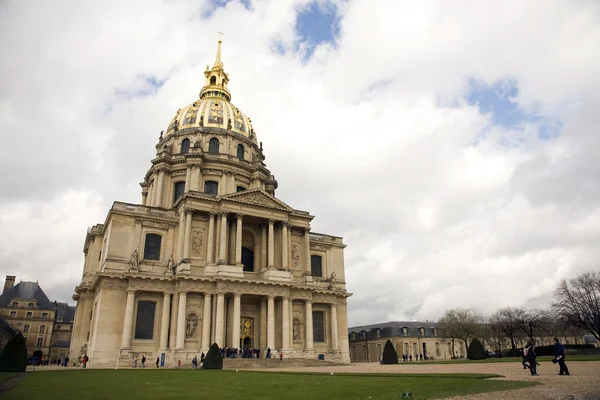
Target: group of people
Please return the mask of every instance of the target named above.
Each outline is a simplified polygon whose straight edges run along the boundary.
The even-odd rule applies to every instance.
[[[221,354],[222,358],[260,358],[260,349],[251,349],[246,346],[243,348],[228,348],[230,347],[221,348]]]
[[[413,360],[413,356],[411,353],[410,355],[406,354],[402,354],[402,361],[405,362],[412,362]],[[423,361],[424,359],[423,354],[418,354],[420,355],[415,355],[414,358],[415,361]]]
[[[541,365],[537,361],[537,357],[535,352],[535,348],[532,341],[528,341],[526,347],[524,348],[522,364],[524,369],[529,369],[532,376],[539,375],[537,372],[537,366]],[[555,343],[554,346],[554,357],[552,362],[559,364],[559,375],[570,375],[568,368],[566,365],[565,360],[566,352],[565,347],[558,338],[554,338]]]

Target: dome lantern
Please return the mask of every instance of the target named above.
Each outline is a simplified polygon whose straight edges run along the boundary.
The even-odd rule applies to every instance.
[[[211,97],[221,98],[227,101],[231,101],[231,95],[227,87],[229,80],[227,73],[225,73],[221,59],[221,47],[222,41],[219,37],[215,62],[211,70],[208,65],[204,73],[205,77],[205,85],[201,90],[198,98],[203,99]]]

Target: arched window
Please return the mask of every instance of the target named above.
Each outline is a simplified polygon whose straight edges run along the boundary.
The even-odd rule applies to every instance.
[[[216,85],[216,77],[214,76],[213,75],[210,79],[210,84],[212,85]]]
[[[219,140],[216,138],[211,138],[209,141],[209,145],[208,152],[211,153],[219,153]]]
[[[206,181],[204,185],[204,193],[206,194],[217,195],[218,193],[218,182],[214,181]]]
[[[243,145],[242,144],[238,144],[237,147],[237,155],[238,159],[243,160],[245,159],[244,154],[245,154],[245,150]]]
[[[160,260],[161,241],[162,239],[161,235],[151,233],[147,234],[146,233],[144,250],[144,254],[143,258],[146,260]]]
[[[135,339],[153,339],[154,322],[155,312],[156,303],[149,301],[138,301],[137,314],[135,332]]]
[[[322,257],[318,255],[311,255],[311,275],[315,277],[322,277]]]
[[[186,138],[181,143],[181,153],[187,153],[189,152],[190,144],[190,140]]]
[[[242,247],[242,257],[243,271],[246,272],[253,272],[254,270],[254,251],[246,247]]]
[[[325,343],[325,323],[324,312],[320,311],[313,311],[313,341],[316,343]]]
[[[58,322],[62,322],[63,320],[63,318],[59,316],[58,318]]]
[[[236,192],[241,192],[246,190],[246,188],[242,186],[236,186]]]
[[[174,185],[174,194],[173,203],[174,203],[184,194],[185,186],[185,182],[176,182]]]

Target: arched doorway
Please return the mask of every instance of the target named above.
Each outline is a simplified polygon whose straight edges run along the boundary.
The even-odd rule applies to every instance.
[[[33,357],[36,357],[38,360],[42,358],[43,354],[44,353],[40,350],[36,350],[33,354]]]
[[[242,257],[243,271],[246,272],[253,272],[254,270],[254,251],[246,247],[242,247]]]

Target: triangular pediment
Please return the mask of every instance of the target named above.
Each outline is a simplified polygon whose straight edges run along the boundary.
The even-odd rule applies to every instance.
[[[239,192],[223,196],[223,199],[248,204],[256,205],[264,207],[272,208],[289,211],[293,210],[290,206],[270,195],[266,192],[261,189],[252,189],[247,191]]]

